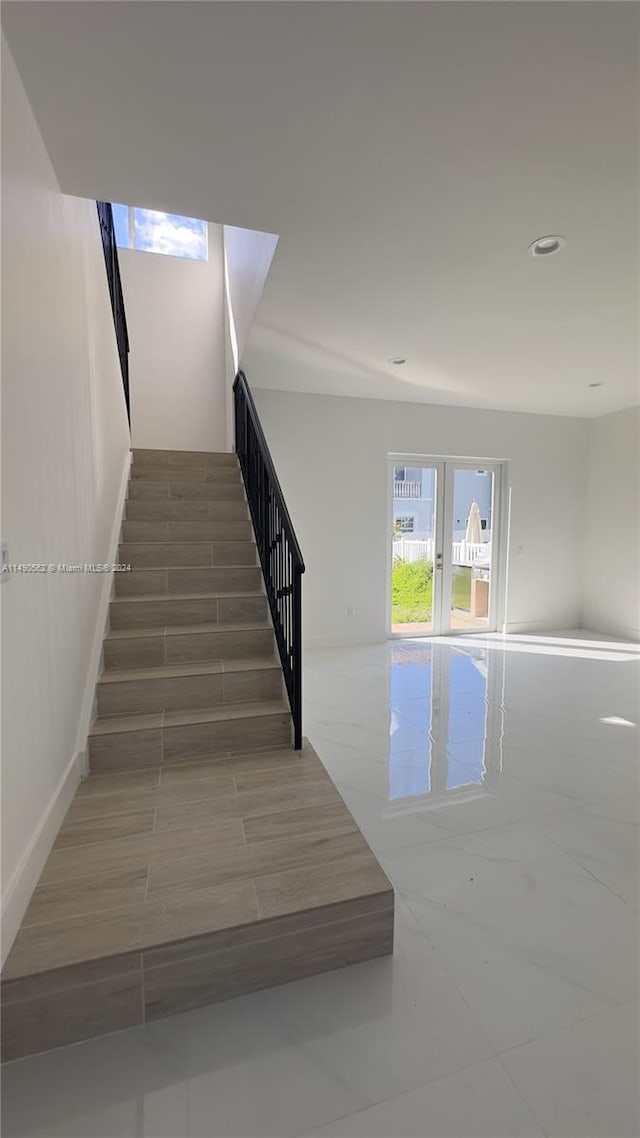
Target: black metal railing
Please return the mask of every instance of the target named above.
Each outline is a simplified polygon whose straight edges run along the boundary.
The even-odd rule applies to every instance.
[[[128,419],[130,424],[129,367],[129,343],[118,257],[112,208],[110,202],[96,201],[103,247],[111,305],[112,309]]]
[[[302,747],[302,576],[305,570],[303,559],[246,377],[241,370],[234,381],[235,429],[236,449],[244,481],[286,686],[290,703],[294,728],[294,744],[296,751]]]

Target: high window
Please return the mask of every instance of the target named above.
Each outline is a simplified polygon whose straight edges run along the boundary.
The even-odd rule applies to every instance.
[[[208,261],[207,221],[117,203],[112,205],[117,246],[127,248],[202,261]]]

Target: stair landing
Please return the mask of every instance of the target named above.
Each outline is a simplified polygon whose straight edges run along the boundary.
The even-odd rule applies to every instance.
[[[2,973],[3,1057],[5,1061],[133,1025],[392,952],[394,892],[312,747],[306,741],[301,754],[284,749],[158,768],[92,774],[79,786]]]

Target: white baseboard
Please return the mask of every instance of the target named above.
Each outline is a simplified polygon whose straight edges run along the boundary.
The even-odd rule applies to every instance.
[[[2,901],[2,963],[6,959],[45,863],[57,836],[66,813],[80,781],[87,773],[87,737],[93,721],[95,690],[102,660],[102,648],[113,584],[113,574],[103,574],[101,578],[101,589],[96,613],[93,641],[87,668],[87,680],[79,715],[75,751],[45,809],[32,837],[7,885]],[[132,454],[127,451],[107,552],[104,558],[106,564],[117,564],[117,555]]]
[[[109,605],[113,589],[114,573],[101,575],[101,590],[96,613],[92,646],[86,673],[87,679],[79,716],[76,743],[77,751],[87,755],[87,738],[95,717],[94,706],[96,686],[101,668],[103,645],[109,613]],[[125,458],[108,547],[104,560],[105,564],[116,564],[118,560],[118,549],[132,456],[129,450]],[[83,769],[84,777],[89,772],[85,761]]]
[[[387,642],[386,638],[381,638],[373,636],[365,637],[356,635],[345,636],[311,637],[304,640],[304,649],[309,650],[330,648],[334,648],[338,649],[342,648],[368,646],[375,644],[382,644]]]
[[[84,753],[78,752],[72,757],[41,818],[35,832],[9,881],[2,900],[2,965],[5,960],[17,933],[40,875],[62,824],[65,815],[81,779],[85,758]]]
[[[603,621],[593,620],[589,619],[588,623],[583,623],[582,628],[584,631],[596,633],[602,635],[618,640],[636,643],[640,642],[640,630],[632,627],[619,626]]]
[[[532,622],[512,623],[506,623],[503,630],[505,634],[543,634],[547,632],[565,632],[579,627],[579,622],[576,614],[573,620]]]

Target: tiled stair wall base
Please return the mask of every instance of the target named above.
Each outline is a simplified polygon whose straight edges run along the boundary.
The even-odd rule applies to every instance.
[[[5,1061],[393,952],[393,890],[317,756],[306,742],[302,754],[286,750],[166,768],[91,775],[80,787],[41,878],[4,971],[2,987],[2,1048]]]

